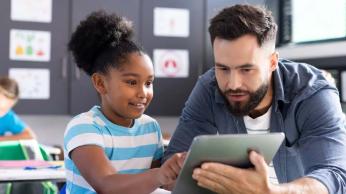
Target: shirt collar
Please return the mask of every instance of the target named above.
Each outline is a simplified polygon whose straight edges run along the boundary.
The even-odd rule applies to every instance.
[[[285,99],[285,95],[283,83],[283,76],[280,70],[280,65],[278,65],[276,70],[273,73],[273,86],[274,96],[272,104],[274,110],[277,111],[278,107],[280,101],[284,103],[290,103],[290,102],[286,97]]]

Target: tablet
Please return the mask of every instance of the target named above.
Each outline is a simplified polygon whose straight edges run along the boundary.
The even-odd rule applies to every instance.
[[[190,147],[185,161],[174,188],[171,194],[212,194],[213,192],[198,186],[196,182],[192,177],[193,170],[204,162],[219,162],[241,168],[248,168],[253,166],[249,160],[248,153],[250,150],[254,150],[260,153],[264,158],[267,164],[271,162],[274,156],[281,144],[284,138],[284,133],[269,133],[267,134],[261,134],[255,135],[251,134],[238,134],[216,135],[204,135],[195,137]]]

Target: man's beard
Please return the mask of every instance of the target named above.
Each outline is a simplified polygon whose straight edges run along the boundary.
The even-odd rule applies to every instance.
[[[227,107],[230,113],[236,116],[243,116],[247,115],[253,110],[257,107],[264,97],[268,89],[269,85],[268,83],[263,83],[255,92],[251,92],[238,89],[236,90],[232,90],[230,89],[224,92],[222,92],[219,87],[219,90],[225,100],[226,104],[227,102]],[[247,94],[249,95],[249,99],[247,103],[245,104],[241,104],[244,102],[236,102],[232,105],[228,100],[226,96],[230,95],[231,94],[238,94],[237,93]]]

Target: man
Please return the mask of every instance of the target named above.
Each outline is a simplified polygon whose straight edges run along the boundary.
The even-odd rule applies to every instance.
[[[209,29],[216,65],[200,77],[189,98],[182,113],[179,123],[166,152],[166,159],[174,153],[188,150],[193,138],[198,135],[207,134],[261,133],[284,132],[286,137],[273,160],[276,175],[280,184],[273,184],[269,182],[268,173],[268,167],[261,155],[253,151],[248,155],[255,168],[242,169],[217,163],[204,163],[201,167],[194,170],[193,177],[199,185],[218,193],[322,193],[338,194],[346,193],[346,132],[344,126],[344,119],[339,100],[337,88],[328,83],[319,70],[307,64],[301,64],[286,60],[279,60],[275,47],[277,27],[270,13],[264,9],[247,5],[236,5],[223,10],[211,20]]]

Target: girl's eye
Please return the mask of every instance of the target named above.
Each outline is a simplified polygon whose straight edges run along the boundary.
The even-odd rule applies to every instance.
[[[136,85],[137,84],[136,80],[129,80],[125,82],[128,84],[131,85]]]
[[[148,81],[148,83],[147,81],[145,85],[148,87],[152,85],[153,83],[153,81]]]

